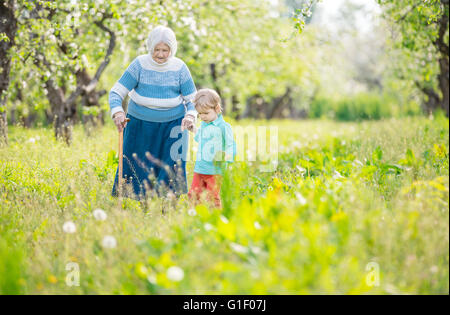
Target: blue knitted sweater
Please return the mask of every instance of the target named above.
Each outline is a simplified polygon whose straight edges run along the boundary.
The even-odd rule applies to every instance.
[[[197,118],[197,113],[192,102],[196,92],[196,88],[189,70],[184,62],[180,58],[172,57],[164,64],[159,64],[154,61],[149,54],[145,54],[134,59],[121,77],[115,84],[110,91],[109,96],[109,103],[111,111],[111,118],[116,112],[123,111],[122,102],[127,93],[130,97],[128,105],[128,113],[138,119],[155,122],[167,122],[181,117],[188,113]]]

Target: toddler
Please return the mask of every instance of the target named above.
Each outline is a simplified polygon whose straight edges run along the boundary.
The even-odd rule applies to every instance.
[[[219,95],[214,90],[208,89],[202,89],[197,92],[193,102],[200,118],[202,121],[201,126],[196,133],[194,138],[198,145],[197,156],[194,171],[192,184],[188,194],[189,198],[199,202],[201,196],[205,194],[209,201],[213,201],[217,208],[221,208],[220,189],[221,175],[226,164],[233,161],[235,154],[235,144],[231,127],[229,123],[225,122],[222,116],[221,100]]]

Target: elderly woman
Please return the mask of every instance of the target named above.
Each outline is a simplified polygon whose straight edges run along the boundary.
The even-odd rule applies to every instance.
[[[109,101],[112,117],[119,132],[124,128],[124,145],[123,150],[124,156],[123,175],[126,183],[133,188],[133,197],[140,199],[153,189],[160,193],[162,187],[166,187],[178,195],[187,191],[186,174],[186,160],[188,141],[188,133],[186,129],[192,130],[198,115],[192,102],[196,92],[195,86],[189,70],[184,62],[175,56],[177,49],[177,42],[174,32],[169,28],[162,26],[157,26],[150,34],[147,40],[148,54],[139,56],[133,60],[119,80],[115,84],[109,93]],[[130,97],[127,114],[123,111],[122,102],[127,93]],[[116,171],[116,176],[112,192],[112,196],[117,196],[118,175]],[[126,118],[131,119],[127,124]]]

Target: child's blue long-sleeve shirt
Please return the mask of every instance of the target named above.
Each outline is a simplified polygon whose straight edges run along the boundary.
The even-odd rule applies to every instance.
[[[219,152],[225,152],[225,158],[221,157],[222,162],[232,162],[236,153],[235,143],[233,137],[233,133],[230,123],[225,122],[221,114],[219,114],[217,119],[210,123],[202,122],[200,128],[197,132],[194,138],[199,144],[197,154],[194,170],[196,173],[209,175],[222,174],[221,165],[217,164],[215,165],[214,160],[220,157]]]
[[[128,113],[137,118],[143,120],[155,122],[165,122],[180,118],[188,113],[196,117],[197,113],[192,102],[196,92],[196,88],[189,70],[184,62],[180,58],[173,57],[163,64],[159,64],[154,61],[149,54],[139,56],[133,60],[119,80],[115,84],[111,90],[109,96],[109,103],[111,111],[111,118],[116,112],[124,111],[122,107],[122,102],[127,94],[131,97],[128,104]]]

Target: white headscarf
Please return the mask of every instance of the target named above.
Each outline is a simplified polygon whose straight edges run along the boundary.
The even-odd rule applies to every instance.
[[[170,28],[163,26],[158,26],[152,30],[149,35],[147,39],[147,48],[150,55],[153,55],[154,47],[161,42],[167,44],[170,48],[170,54],[169,58],[174,57],[176,53],[177,49],[177,42],[175,34]]]

